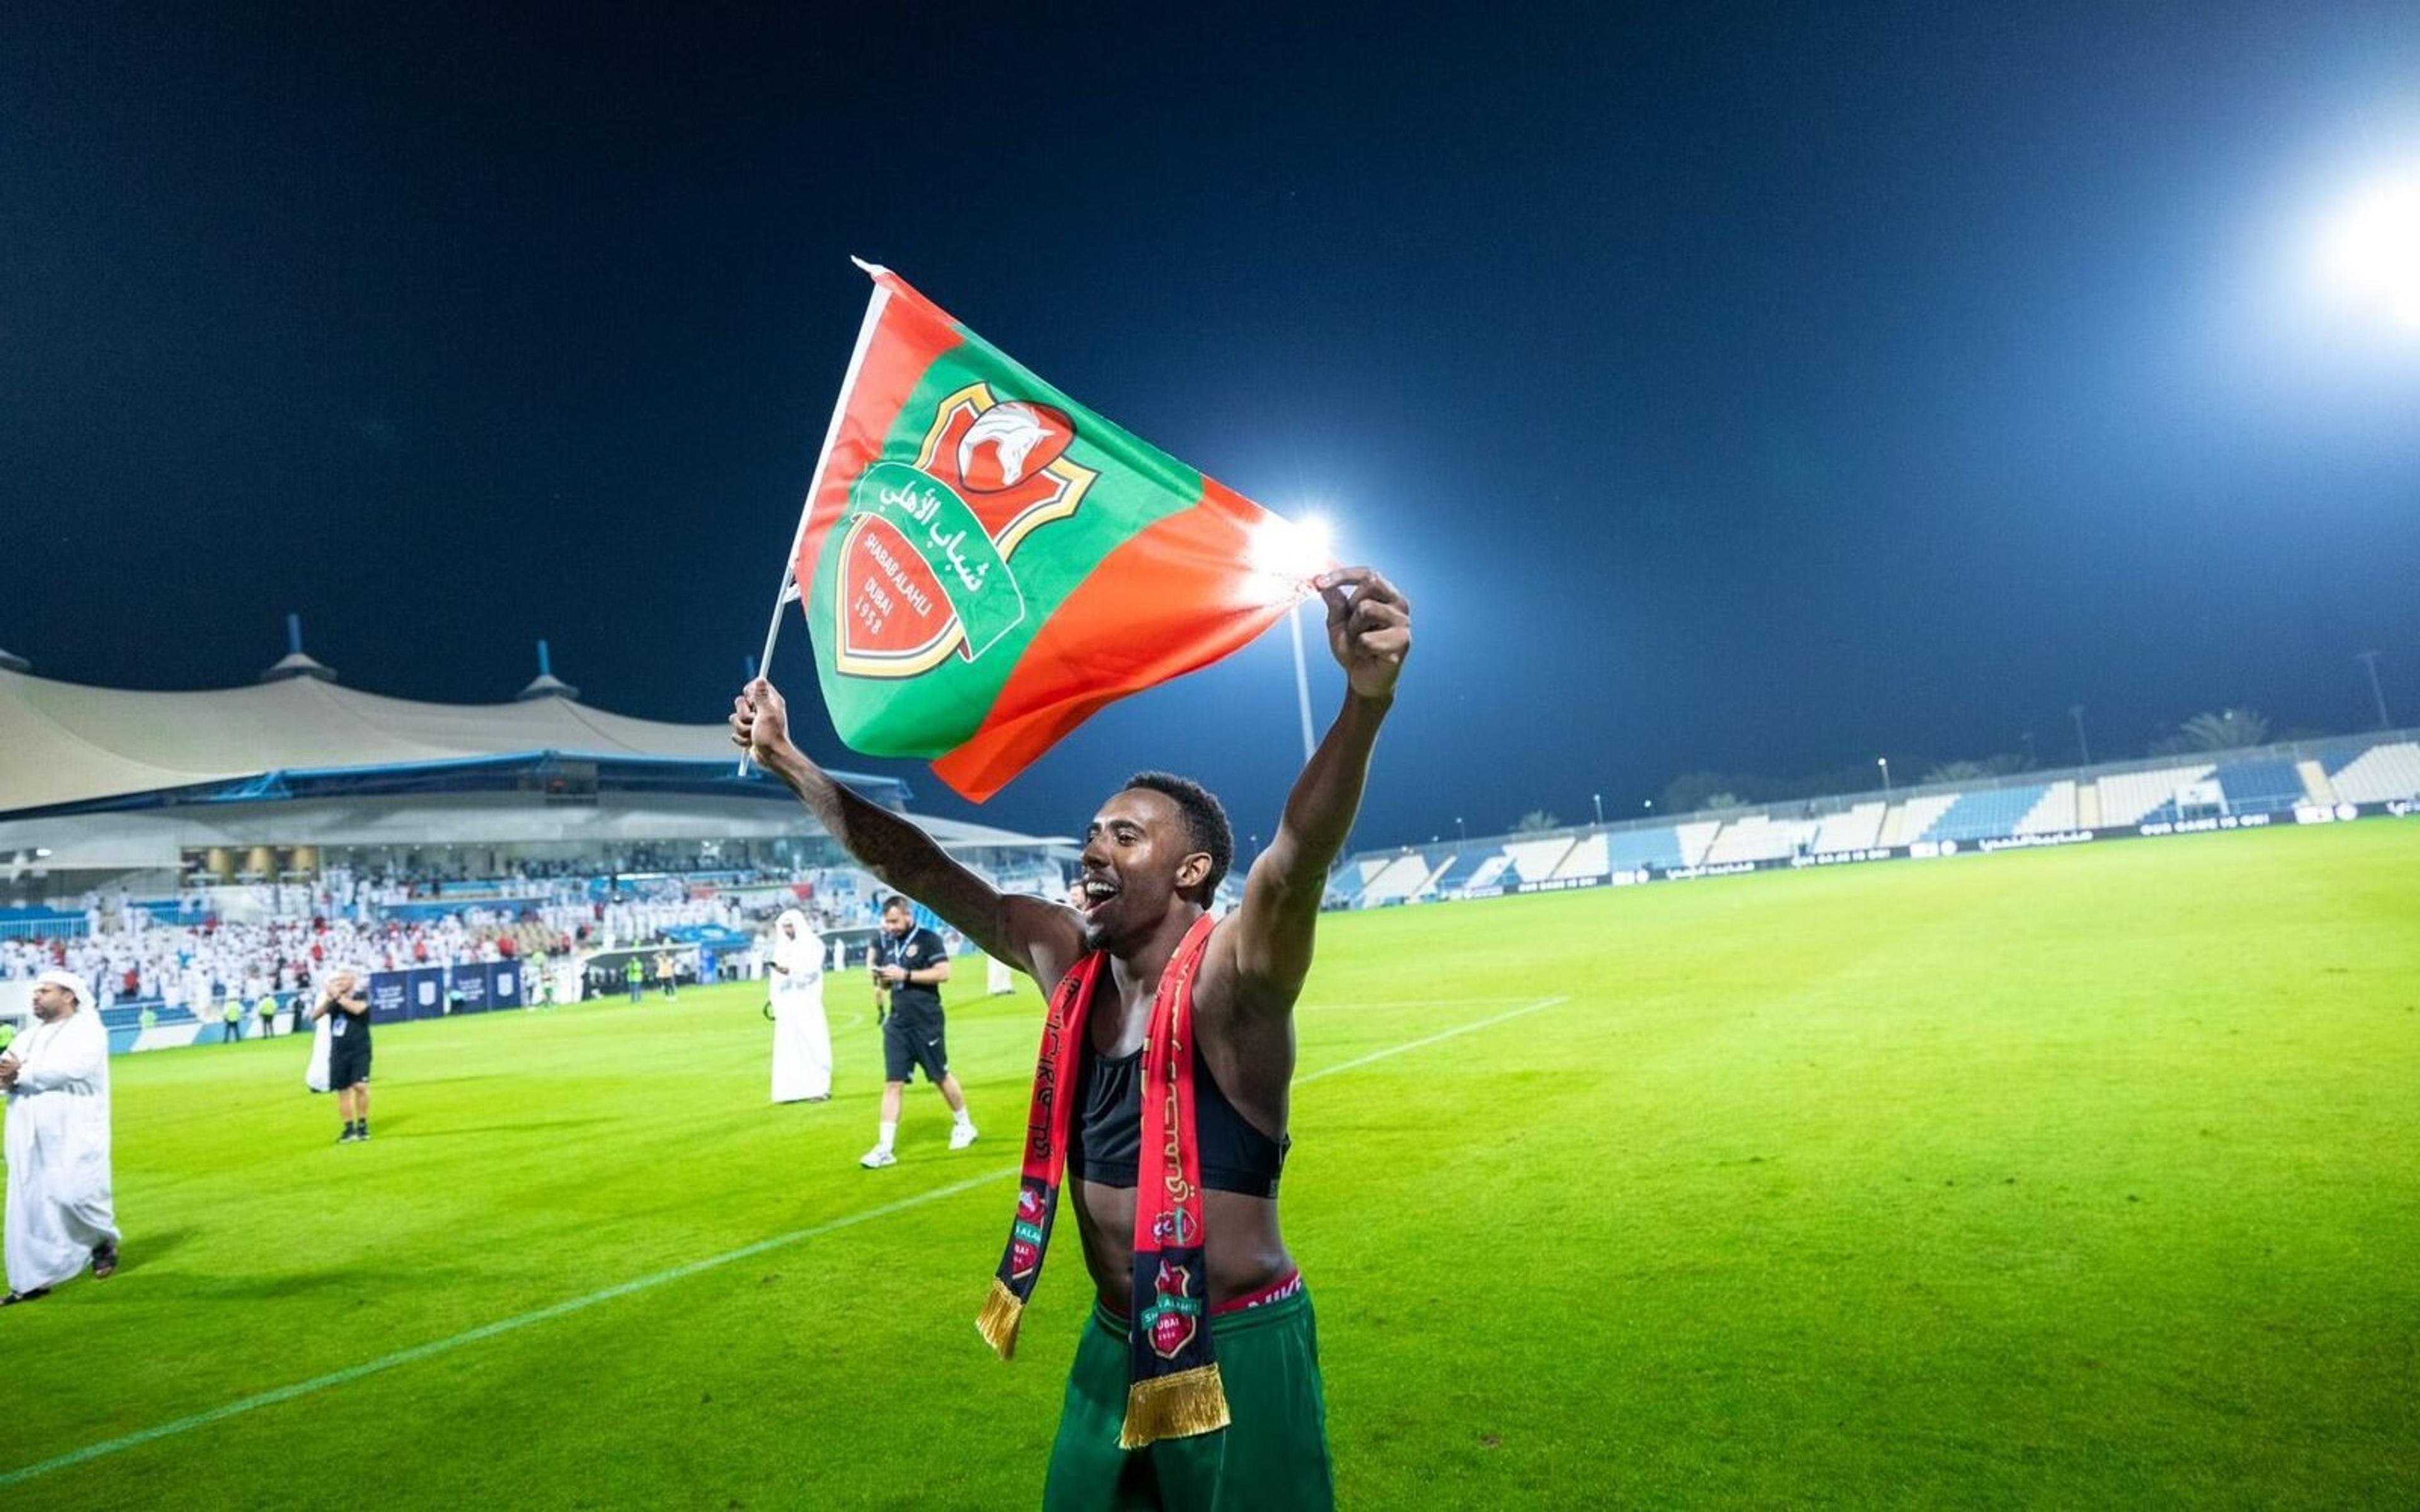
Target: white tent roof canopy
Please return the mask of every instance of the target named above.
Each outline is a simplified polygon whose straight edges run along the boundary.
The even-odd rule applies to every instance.
[[[666,723],[616,715],[558,697],[490,705],[435,704],[383,697],[303,676],[235,688],[190,692],[152,692],[92,687],[0,669],[0,816],[250,779],[279,771],[367,769],[552,752],[578,761],[737,762],[724,726]],[[866,779],[868,784],[895,787],[892,779]]]

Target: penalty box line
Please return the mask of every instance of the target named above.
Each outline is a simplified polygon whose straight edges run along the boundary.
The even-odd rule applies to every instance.
[[[313,1378],[250,1396],[221,1406],[65,1453],[0,1474],[0,1489],[14,1487],[39,1477],[379,1374],[798,1243],[963,1194],[1018,1174],[1021,1167],[1006,1167],[644,1276]],[[1299,1087],[1560,1005],[1569,999],[1558,995],[1447,1030],[1380,1050],[1295,1078]]]

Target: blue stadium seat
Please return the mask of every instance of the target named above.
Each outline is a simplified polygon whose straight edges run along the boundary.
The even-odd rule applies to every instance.
[[[1671,828],[1648,829],[1612,832],[1607,835],[1609,867],[1616,872],[1648,869],[1669,870],[1681,868],[1684,862],[1677,833]]]
[[[2306,800],[2303,780],[2295,763],[2285,761],[2261,761],[2219,766],[2216,776],[2231,811],[2274,811],[2288,810]]]
[[[2018,825],[2048,791],[2048,784],[2035,784],[2019,787],[1984,790],[1962,795],[1917,838],[1928,841],[1969,841],[2002,838],[2013,834]]]
[[[1466,885],[1487,860],[1497,852],[1481,846],[1476,849],[1466,848],[1457,854],[1446,871],[1435,883],[1432,891],[1443,897]]]

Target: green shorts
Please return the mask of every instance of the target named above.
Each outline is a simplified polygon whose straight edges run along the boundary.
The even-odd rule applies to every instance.
[[[1078,1512],[1106,1508],[1163,1508],[1200,1512],[1282,1512],[1334,1507],[1314,1315],[1306,1291],[1280,1301],[1212,1318],[1212,1338],[1233,1424],[1216,1433],[1161,1441],[1133,1452],[1118,1448],[1130,1376],[1126,1324],[1096,1304],[1077,1348],[1044,1492],[1045,1508]]]

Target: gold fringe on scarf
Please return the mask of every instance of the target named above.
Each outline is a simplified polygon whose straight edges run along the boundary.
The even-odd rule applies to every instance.
[[[996,1276],[976,1319],[976,1328],[1002,1360],[1012,1359],[1025,1304]]]
[[[1121,1450],[1139,1449],[1157,1440],[1195,1436],[1229,1427],[1231,1417],[1218,1365],[1211,1365],[1132,1382],[1120,1439]]]

